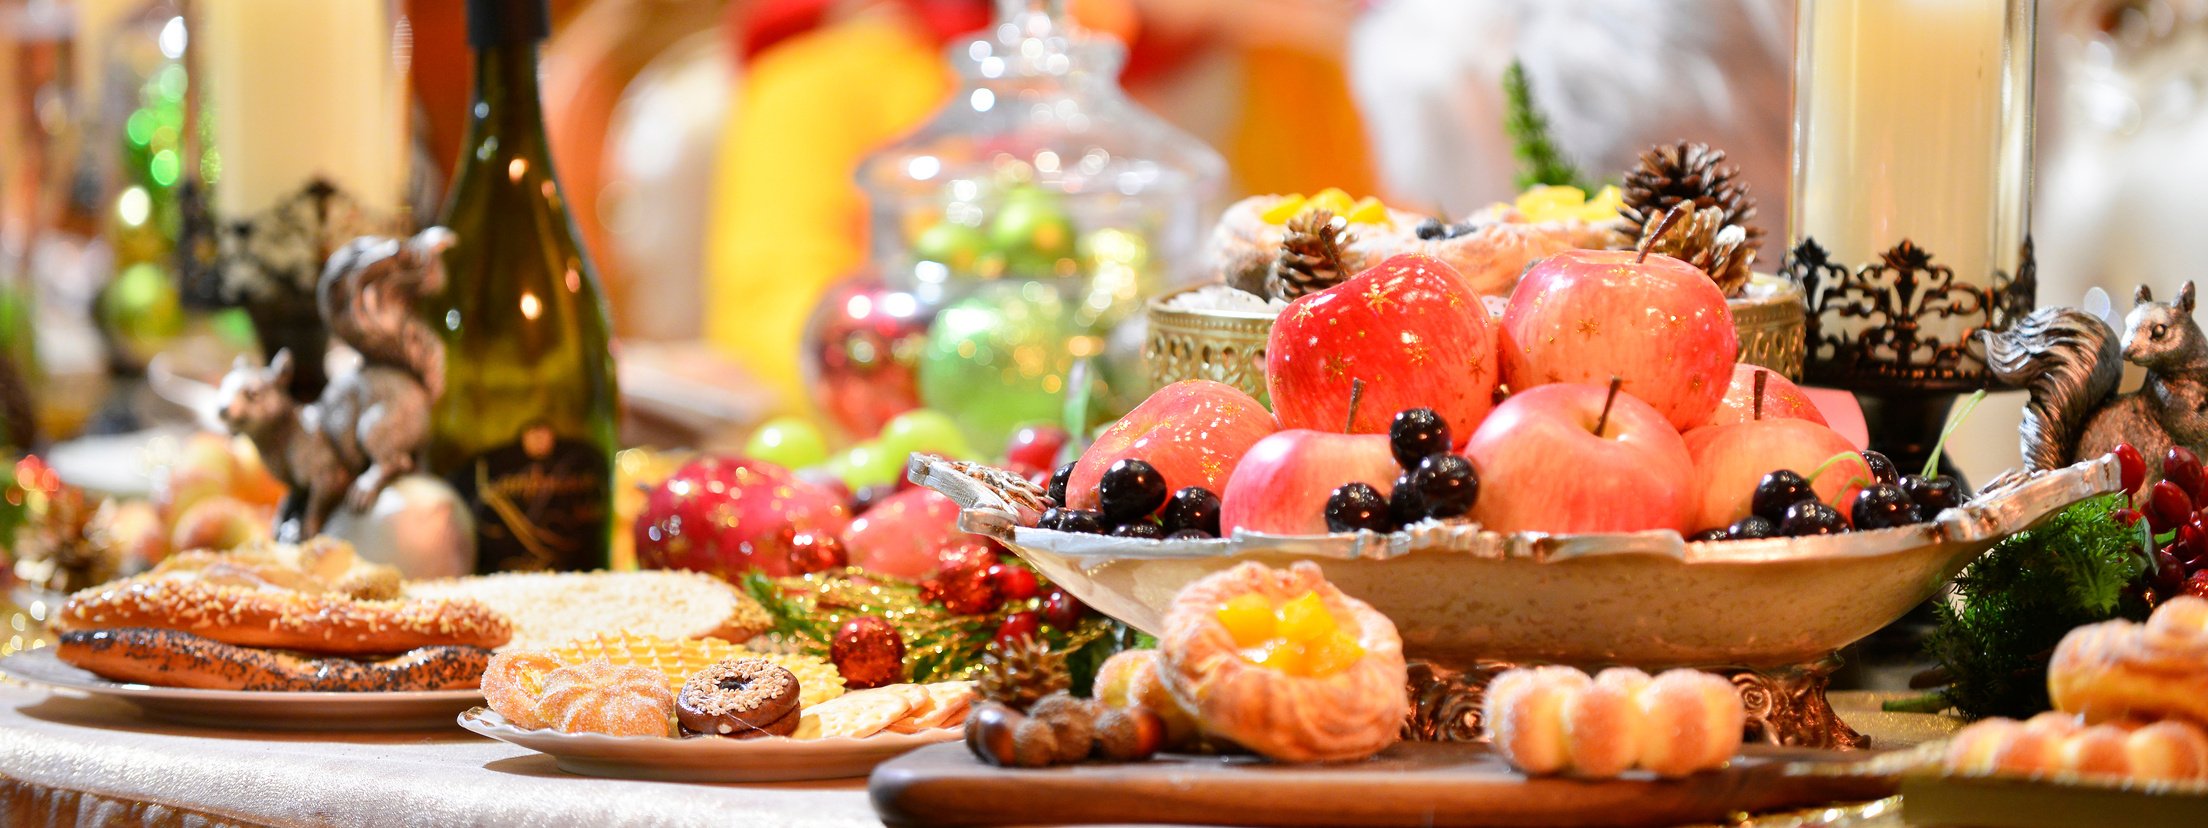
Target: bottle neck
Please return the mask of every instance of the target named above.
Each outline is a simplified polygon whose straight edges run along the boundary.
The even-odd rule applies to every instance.
[[[544,121],[539,96],[537,64],[537,44],[532,41],[518,41],[481,47],[476,56],[475,92],[470,118],[467,146],[471,157],[462,160],[464,167],[517,155],[543,156]]]

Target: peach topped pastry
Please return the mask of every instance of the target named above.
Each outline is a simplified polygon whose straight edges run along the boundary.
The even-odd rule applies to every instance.
[[[1346,596],[1326,581],[1316,565],[1301,561],[1283,571],[1248,562],[1193,582],[1176,596],[1161,643],[1163,683],[1174,698],[1194,714],[1199,727],[1275,760],[1301,762],[1354,760],[1369,757],[1395,742],[1406,713],[1406,669],[1395,625],[1364,602]]]

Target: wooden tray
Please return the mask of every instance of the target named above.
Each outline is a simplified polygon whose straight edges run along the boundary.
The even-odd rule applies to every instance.
[[[2070,777],[2027,779],[2010,777],[1910,774],[1902,780],[1902,814],[1911,826],[1981,826],[1985,828],[2061,828],[2084,825],[2120,825],[2129,828],[2200,828],[2208,825],[2208,785],[2114,783]]]
[[[1341,765],[1276,765],[1248,758],[1173,756],[1135,764],[1091,764],[1045,769],[1001,769],[979,763],[961,742],[925,747],[879,766],[870,778],[870,794],[877,813],[892,826],[966,826],[1123,823],[1192,823],[1238,825],[1420,826],[1633,826],[1725,821],[1732,814],[1883,798],[1898,790],[1898,777],[1857,767],[1872,754],[1750,747],[1726,769],[1669,781],[1643,775],[1607,780],[1526,777],[1510,769],[1482,745],[1459,743],[1402,743],[1371,761]]]

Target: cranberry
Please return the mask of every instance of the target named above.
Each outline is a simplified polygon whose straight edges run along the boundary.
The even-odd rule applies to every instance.
[[[1077,626],[1088,613],[1088,608],[1069,593],[1058,587],[1052,587],[1045,594],[1041,609],[1044,620],[1055,629],[1070,630]]]
[[[2146,470],[2144,457],[2135,447],[2127,443],[2117,445],[2111,453],[2118,459],[2121,484],[2125,492],[2137,492],[2145,480]]]
[[[1022,601],[1035,597],[1038,592],[1038,581],[1032,570],[1015,564],[999,563],[988,568],[987,572],[997,591],[1007,601]]]
[[[2163,460],[2162,471],[2164,479],[2174,482],[2189,495],[2198,498],[2203,490],[2203,484],[2208,482],[2208,475],[2204,475],[2200,459],[2191,451],[2181,446],[2174,446],[2167,451]]]
[[[2165,479],[2157,482],[2150,488],[2145,515],[2153,532],[2159,534],[2170,531],[2187,522],[2193,510],[2191,497],[2175,482]]]
[[[1001,624],[993,637],[993,642],[1001,649],[1007,648],[1013,643],[1022,639],[1031,639],[1038,635],[1040,630],[1040,619],[1036,613],[1023,611],[1009,614]]]

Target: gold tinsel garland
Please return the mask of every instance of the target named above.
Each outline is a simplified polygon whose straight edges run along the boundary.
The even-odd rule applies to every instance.
[[[906,644],[905,665],[909,680],[923,682],[970,679],[981,669],[981,658],[999,626],[1014,612],[1041,612],[1042,597],[1006,602],[988,614],[960,615],[926,599],[919,583],[848,567],[799,576],[772,578],[754,572],[745,577],[744,588],[776,618],[771,633],[799,651],[826,657],[836,632],[851,619],[871,616],[883,619],[898,631]],[[1071,660],[1100,663],[1108,655],[1114,623],[1092,614],[1068,631],[1042,624],[1039,634],[1052,652],[1066,655]]]

